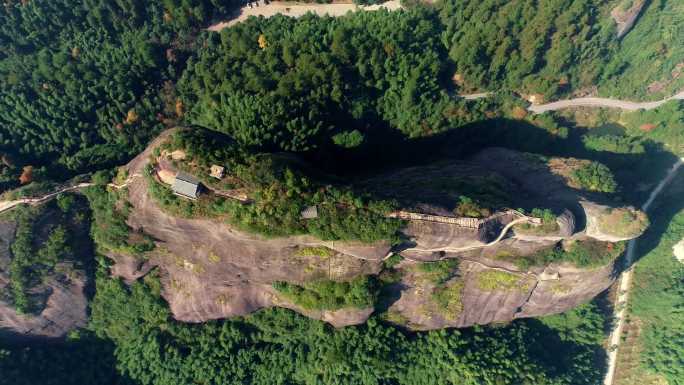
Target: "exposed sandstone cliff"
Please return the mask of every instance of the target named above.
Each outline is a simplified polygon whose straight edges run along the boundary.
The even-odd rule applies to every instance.
[[[393,270],[403,277],[392,285],[387,314],[397,322],[419,330],[453,326],[461,327],[561,312],[590,299],[608,287],[614,279],[612,263],[598,269],[579,269],[567,264],[555,264],[522,270],[509,261],[497,258],[497,253],[508,252],[527,254],[554,246],[559,239],[589,236],[584,232],[585,213],[578,201],[582,195],[567,186],[563,180],[530,159],[528,155],[501,149],[492,149],[476,156],[471,162],[449,164],[404,172],[402,180],[405,188],[413,188],[408,181],[410,175],[430,176],[432,172],[451,173],[493,180],[514,192],[517,202],[575,210],[560,214],[558,234],[527,239],[509,234],[495,245],[487,245],[514,217],[503,216],[488,229],[494,236],[484,236],[481,231],[440,223],[409,221],[403,230],[407,242],[397,250],[407,258]],[[129,185],[129,199],[133,206],[128,222],[132,228],[141,230],[156,239],[157,249],[144,264],[119,255],[111,255],[116,262],[113,272],[133,281],[154,266],[158,267],[163,283],[163,296],[168,301],[175,318],[182,321],[195,322],[247,314],[261,308],[273,306],[287,307],[338,326],[362,323],[372,313],[372,309],[344,309],[336,311],[317,311],[305,310],[286,300],[271,286],[274,281],[284,281],[300,284],[318,279],[347,280],[360,275],[375,275],[383,271],[383,261],[392,249],[389,243],[378,243],[370,245],[322,241],[306,236],[269,239],[235,230],[226,224],[207,219],[181,219],[165,213],[147,193],[146,181],[142,178]],[[446,282],[434,283],[420,277],[421,261],[428,262],[452,257],[460,261]],[[427,195],[433,198],[412,207],[425,209],[435,215],[449,215],[450,211],[435,203],[450,198],[449,193],[432,190]],[[130,166],[129,174],[141,171],[148,158],[142,153]],[[446,290],[452,295],[451,302],[435,302],[435,293]],[[322,255],[297,252],[303,249],[322,247],[333,251]],[[576,214],[582,216],[581,222],[575,219]]]

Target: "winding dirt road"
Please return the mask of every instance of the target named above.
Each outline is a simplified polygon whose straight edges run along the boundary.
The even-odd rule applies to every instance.
[[[634,261],[637,239],[633,239],[628,242],[625,264],[628,268],[622,273],[619,283],[618,295],[615,306],[614,317],[616,321],[616,325],[612,331],[609,339],[608,360],[608,369],[604,381],[604,385],[612,385],[615,372],[622,331],[624,325],[627,306],[633,273],[633,266],[631,266]],[[676,175],[678,170],[684,163],[684,157],[675,163],[665,176],[651,193],[648,199],[643,205],[641,209],[646,213],[650,207],[660,193],[672,180]]]

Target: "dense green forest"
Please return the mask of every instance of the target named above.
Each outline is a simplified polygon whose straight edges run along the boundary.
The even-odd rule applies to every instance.
[[[466,90],[494,90],[505,88],[527,94],[542,94],[548,98],[578,90],[590,91],[595,87],[601,95],[631,99],[642,98],[659,99],[664,96],[669,96],[681,89],[683,78],[678,75],[682,70],[682,39],[684,35],[681,2],[662,0],[647,1],[641,16],[631,32],[619,41],[616,37],[616,28],[609,12],[620,2],[605,0],[514,0],[445,0],[437,3],[444,26],[443,40],[459,76],[453,79]]]
[[[0,9],[0,134],[0,151],[28,163],[49,164],[56,170],[86,171],[122,162],[142,149],[152,135],[176,120],[173,82],[183,68],[184,58],[193,44],[193,35],[199,26],[214,16],[227,13],[230,3],[216,0],[164,1],[45,0],[21,1],[11,0]]]
[[[596,85],[614,95],[642,95],[645,84],[660,81],[667,93],[682,81],[673,72],[681,49],[675,42],[681,35],[681,29],[661,30],[663,23],[677,17],[677,5],[663,0],[649,2],[633,33],[617,42],[607,11],[615,2],[545,0],[535,7],[531,1],[442,1],[433,8],[417,6],[403,12],[368,12],[340,18],[319,17],[254,19],[218,33],[199,33],[202,27],[239,6],[235,1],[202,0],[108,1],[100,0],[8,1],[0,12],[0,150],[5,164],[49,165],[53,171],[80,172],[124,162],[163,127],[185,121],[231,134],[242,144],[265,146],[270,149],[306,150],[325,144],[357,147],[368,133],[388,126],[410,137],[431,135],[483,117],[497,108],[450,98],[454,68],[472,88],[553,94]],[[629,75],[644,81],[623,81]],[[20,169],[9,172],[17,178]],[[659,44],[646,44],[660,38]]]
[[[333,134],[369,130],[381,120],[409,136],[419,136],[443,130],[446,123],[445,108],[451,102],[439,84],[445,73],[445,52],[439,41],[439,22],[434,13],[423,8],[410,12],[369,12],[343,18],[322,18],[311,16],[295,19],[279,16],[263,20],[253,19],[207,37],[195,61],[190,62],[178,88],[190,107],[188,119],[191,123],[228,133],[243,144],[294,151],[306,150],[331,138]]]

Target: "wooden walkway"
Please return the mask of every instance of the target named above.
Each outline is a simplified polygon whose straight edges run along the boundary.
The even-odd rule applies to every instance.
[[[507,210],[498,212],[486,218],[452,217],[443,216],[403,211],[399,210],[388,214],[388,217],[408,220],[432,222],[450,224],[465,228],[473,229],[477,230],[487,223],[505,216],[512,216],[519,219],[525,218],[529,223],[536,224],[541,224],[542,222],[540,218],[532,217],[527,216],[515,210]]]

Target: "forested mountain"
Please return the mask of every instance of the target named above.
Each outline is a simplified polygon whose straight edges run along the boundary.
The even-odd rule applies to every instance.
[[[680,25],[678,1],[649,0],[633,31],[619,40],[610,13],[617,0],[442,0],[430,4],[408,1],[400,11],[359,12],[336,18],[319,16],[254,18],[214,33],[205,29],[245,4],[238,0],[5,0],[0,9],[0,193],[24,185],[18,196],[50,185],[32,185],[31,181],[82,182],[97,172],[88,191],[93,224],[84,200],[72,219],[67,209],[53,220],[78,226],[79,232],[57,233],[45,246],[31,235],[30,217],[24,218],[15,242],[15,230],[5,223],[14,245],[0,244],[25,284],[15,284],[14,293],[0,293],[0,300],[28,313],[32,284],[43,280],[39,269],[59,272],[64,258],[55,245],[78,246],[89,225],[96,250],[80,246],[79,257],[99,266],[88,278],[88,326],[51,341],[0,340],[0,384],[362,384],[366,385],[463,384],[587,385],[601,383],[606,355],[601,343],[610,323],[599,300],[559,315],[489,326],[422,332],[401,328],[387,313],[387,287],[401,286],[393,264],[404,260],[390,248],[416,239],[398,239],[403,220],[388,215],[396,206],[338,186],[358,184],[371,174],[445,158],[464,158],[487,146],[503,146],[544,155],[520,154],[531,163],[546,164],[554,155],[592,159],[586,168],[567,175],[576,179],[574,187],[608,193],[600,199],[635,207],[657,176],[651,166],[671,161],[682,145],[683,104],[675,100],[657,110],[632,112],[615,118],[602,111],[582,122],[579,115],[531,114],[523,97],[539,93],[546,99],[594,93],[630,99],[653,99],[668,96],[684,84],[683,29],[662,29],[662,25]],[[199,266],[174,254],[144,230],[159,223],[131,224],[128,186],[134,176],[115,168],[139,154],[158,133],[179,125],[197,136],[144,155],[166,165],[182,158],[201,172],[223,163],[227,177],[204,176],[221,187],[206,193],[217,200],[185,200],[158,181],[157,163],[138,172],[139,183],[158,183],[138,195],[143,203],[177,210],[171,224],[185,211],[189,222],[210,212],[232,235],[249,228],[264,238],[292,236],[329,242],[355,241],[348,254],[359,254],[360,242],[386,242],[389,251],[371,263],[360,256],[360,265],[378,264],[377,269],[353,283],[322,280],[327,297],[299,282],[258,283],[269,293],[333,300],[337,311],[350,303],[367,309],[367,324],[337,328],[281,308],[259,311],[249,316],[192,324],[177,321],[164,296],[163,270],[150,264],[152,252],[186,274],[199,274]],[[475,221],[501,207],[477,207],[478,198],[489,190],[466,179],[443,180],[426,175],[424,180],[447,190],[469,191],[447,215]],[[335,250],[315,244],[285,256],[300,261],[316,256],[332,275]],[[443,307],[459,310],[460,286],[443,283],[427,294]],[[421,274],[438,275],[446,252],[426,249],[437,268],[426,268],[419,259],[404,270],[420,279]],[[113,261],[103,255],[131,257],[134,280],[115,279]],[[534,264],[557,262],[570,249],[556,239],[547,255],[536,251]],[[514,293],[527,287],[499,270],[481,291],[497,290],[504,279]],[[528,214],[555,225],[558,217],[537,207]],[[525,259],[504,250],[491,258],[501,264]],[[395,192],[416,188],[401,180],[382,186]],[[492,96],[470,101],[457,95],[491,90]],[[665,348],[670,343],[650,326],[649,336]],[[667,367],[667,357],[654,353],[652,368]],[[606,245],[610,264],[623,249]],[[560,297],[574,289],[559,285],[551,290]],[[202,249],[207,260],[222,263],[214,252]],[[229,138],[208,146],[216,131]],[[318,219],[304,218],[303,209],[315,209]],[[577,247],[576,260],[587,261],[584,249]],[[217,297],[212,305],[221,306],[234,299]],[[166,282],[183,295],[183,282]],[[116,173],[116,190],[105,188]],[[238,286],[250,278],[238,275]],[[637,221],[623,215],[620,223]],[[448,279],[462,273],[453,268]]]

